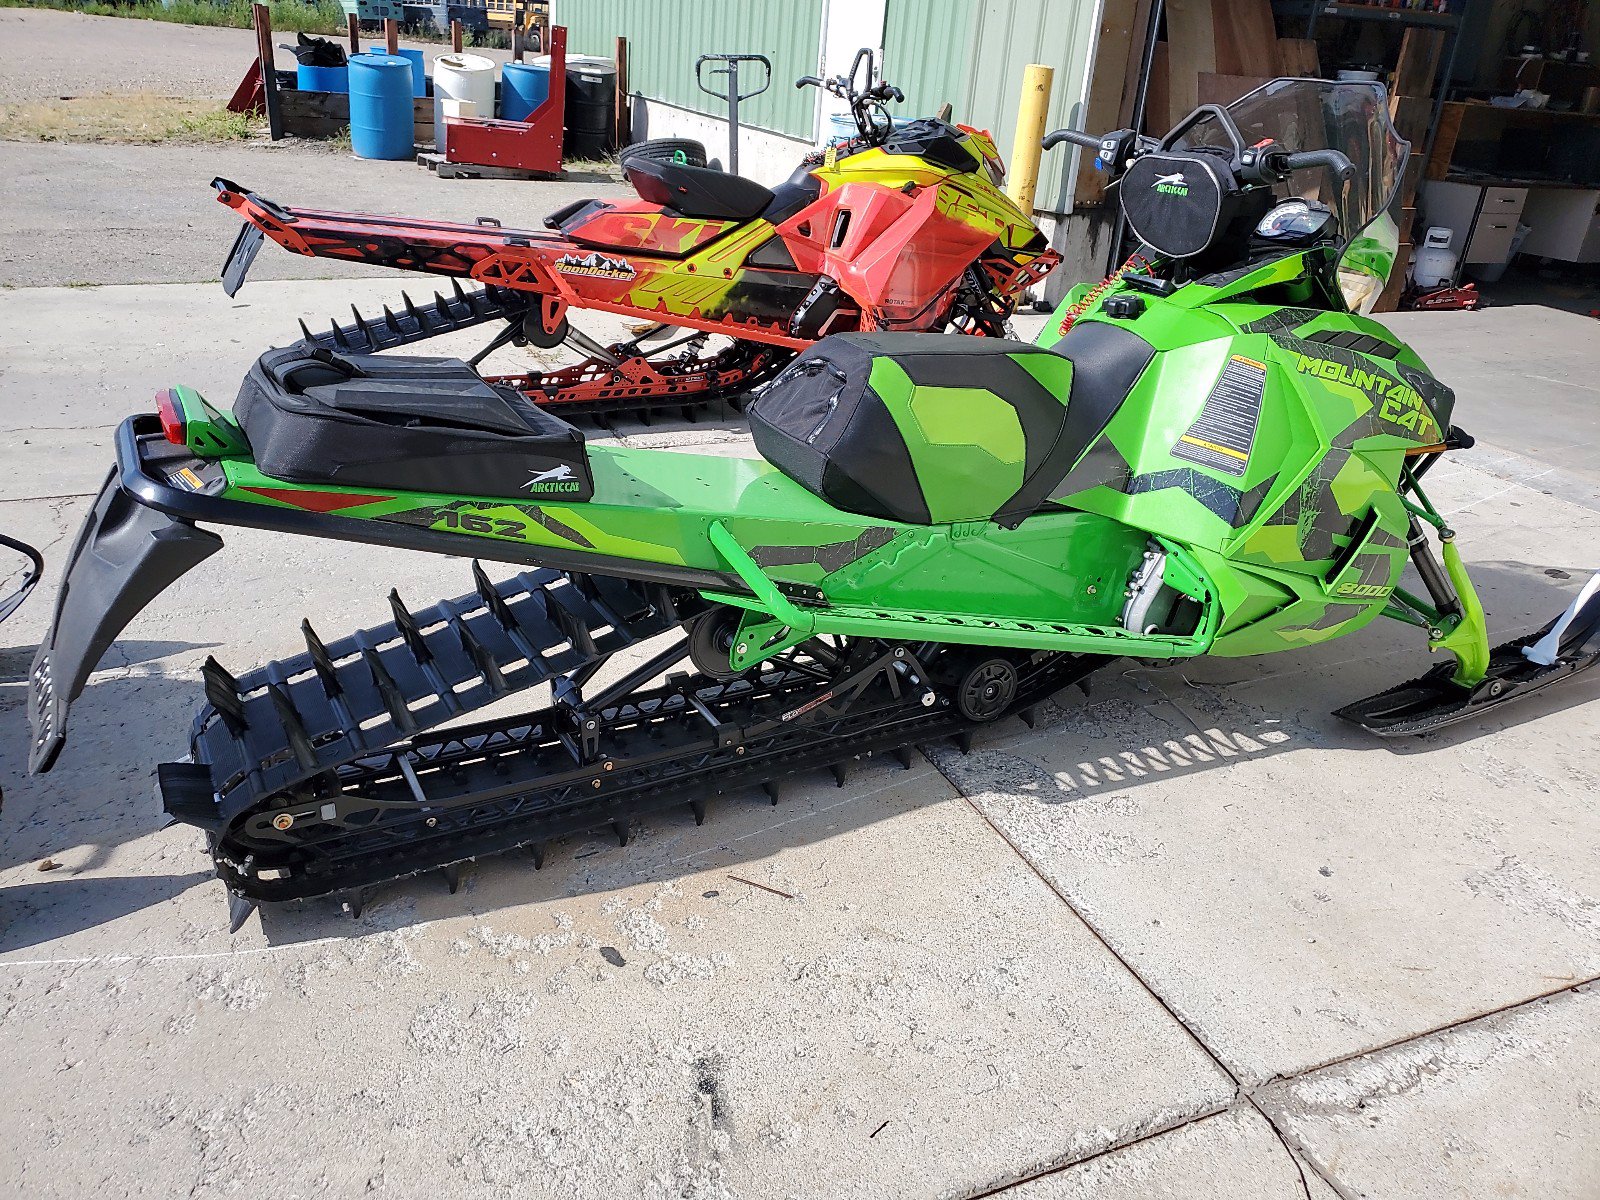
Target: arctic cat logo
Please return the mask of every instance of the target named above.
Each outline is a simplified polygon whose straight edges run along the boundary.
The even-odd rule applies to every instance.
[[[566,492],[577,492],[581,490],[581,484],[574,476],[572,469],[569,465],[563,464],[556,467],[534,474],[525,486],[529,492],[549,493]]]
[[[1421,395],[1410,385],[1380,372],[1357,369],[1344,364],[1297,353],[1295,365],[1296,371],[1361,390],[1377,406],[1379,418],[1427,440],[1438,440],[1438,428]]]
[[[1179,196],[1186,196],[1189,190],[1183,172],[1176,172],[1168,175],[1157,176],[1152,185],[1155,190],[1164,194]]]
[[[569,253],[560,257],[555,264],[557,270],[567,274],[613,279],[632,279],[637,274],[634,266],[626,260],[592,252],[585,256]]]

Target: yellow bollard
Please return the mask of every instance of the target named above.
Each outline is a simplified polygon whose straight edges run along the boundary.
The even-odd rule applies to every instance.
[[[1038,181],[1042,147],[1053,80],[1053,67],[1031,63],[1025,70],[1015,135],[1011,155],[1008,161],[1007,195],[1026,214],[1032,215]]]

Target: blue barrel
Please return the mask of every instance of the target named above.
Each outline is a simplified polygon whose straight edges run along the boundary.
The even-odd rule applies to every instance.
[[[411,158],[414,152],[414,121],[411,61],[404,57],[372,53],[352,56],[348,64],[349,100],[352,149],[358,158],[400,160]]]
[[[547,60],[543,62],[521,62],[509,61],[503,64],[500,97],[500,118],[507,120],[525,121],[547,98],[549,93],[550,66]]]
[[[297,89],[303,91],[314,91],[343,93],[348,91],[348,66],[328,67],[313,66],[301,63],[297,69]]]
[[[413,97],[425,97],[427,93],[427,81],[424,51],[418,50],[399,49],[398,55],[410,61],[412,70],[411,93]]]

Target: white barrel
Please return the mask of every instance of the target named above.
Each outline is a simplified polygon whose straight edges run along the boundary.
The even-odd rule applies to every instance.
[[[437,148],[441,153],[445,148],[446,125],[444,120],[443,101],[450,99],[474,103],[479,114],[493,114],[495,110],[496,63],[485,56],[464,53],[441,55],[434,60],[434,116]]]

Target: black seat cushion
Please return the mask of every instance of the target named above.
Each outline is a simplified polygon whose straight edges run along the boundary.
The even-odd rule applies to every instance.
[[[1150,345],[1119,326],[1082,324],[1073,337],[1050,349],[1001,339],[908,333],[845,334],[827,337],[803,352],[766,388],[748,415],[757,449],[778,469],[839,509],[915,525],[988,519],[1012,529],[1038,509],[1109,422],[1155,353]]]
[[[762,185],[740,176],[707,168],[630,157],[624,164],[624,174],[643,200],[668,207],[685,216],[716,219],[745,220],[761,214],[774,200],[774,193]]]
[[[775,225],[782,223],[819,199],[821,194],[821,182],[815,175],[813,166],[802,163],[787,179],[772,189],[773,200],[759,215]]]
[[[1039,471],[1022,498],[1028,512],[1034,511],[1056,488],[1101,435],[1155,355],[1154,347],[1127,328],[1105,321],[1087,320],[1075,322],[1067,333],[1048,347],[1050,352],[1073,362],[1072,378],[1066,423],[1046,469]]]
[[[549,497],[585,501],[593,492],[582,432],[512,389],[490,386],[460,359],[338,354],[303,342],[263,354],[247,375],[233,407],[261,471],[284,480],[481,496]]]

